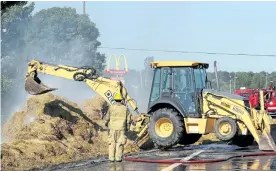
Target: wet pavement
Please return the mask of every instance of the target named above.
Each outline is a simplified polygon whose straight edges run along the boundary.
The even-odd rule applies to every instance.
[[[57,168],[47,169],[45,170],[56,170],[61,171],[65,170],[72,171],[135,171],[144,171],[148,170],[165,171],[169,170],[178,171],[182,171],[199,170],[201,171],[208,170],[212,171],[219,170],[276,170],[276,156],[260,156],[256,157],[244,157],[234,158],[226,161],[213,163],[187,164],[168,164],[152,163],[136,162],[124,161],[120,163],[110,163],[106,161],[106,158],[98,161],[93,160],[82,162],[76,164],[70,163],[72,164],[66,166]],[[239,148],[235,146],[219,144],[214,144],[210,145],[206,145],[186,147],[177,147],[166,151],[154,150],[140,154],[129,156],[135,158],[139,158],[155,160],[165,159],[176,160],[202,160],[211,159],[226,158],[235,155],[252,153],[260,152],[257,147],[243,148]]]
[[[206,164],[198,164],[184,165],[180,165],[172,169],[174,171],[185,171],[198,170],[202,171],[209,170],[207,171],[226,170],[262,170],[276,170],[276,157],[270,156],[264,156],[262,157],[251,157],[239,159],[240,158],[230,160],[226,162],[222,162]],[[166,168],[170,166],[170,164],[163,164],[145,163],[123,162],[121,163],[102,163],[94,165],[89,165],[72,169],[66,169],[69,171],[77,170],[82,171],[144,171],[148,170],[153,171],[161,171]]]

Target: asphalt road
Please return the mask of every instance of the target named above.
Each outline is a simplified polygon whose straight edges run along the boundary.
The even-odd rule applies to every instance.
[[[203,171],[230,170],[276,170],[276,164],[275,166],[276,157],[268,156],[264,156],[266,157],[252,157],[244,158],[240,159],[240,158],[230,160],[226,162],[222,162],[207,164],[200,164],[184,165],[180,165],[176,167],[171,169],[171,170],[176,171],[185,171],[198,170]],[[147,171],[145,170],[156,171],[168,170],[170,169],[166,169],[172,165],[168,164],[164,164],[144,163],[123,162],[121,163],[102,163],[94,165],[89,165],[72,169],[70,169],[70,171],[74,170],[85,171],[138,171]],[[274,160],[274,164],[273,166],[273,162]]]
[[[276,156],[260,156],[256,157],[250,157],[236,158],[222,162],[211,163],[203,164],[191,164],[187,165],[179,164],[162,164],[152,163],[134,162],[124,161],[120,163],[110,163],[105,160],[107,159],[89,160],[77,163],[71,163],[68,165],[61,166],[54,168],[49,168],[44,170],[53,170],[62,171],[66,170],[71,171],[134,171],[144,171],[148,170],[165,171],[171,170],[176,171],[183,171],[198,170],[202,171],[206,170],[210,171],[223,170],[276,170]],[[245,154],[253,152],[258,152],[257,147],[243,148],[239,148],[235,146],[216,144],[208,145],[185,147],[179,147],[165,151],[154,150],[140,154],[131,156],[132,157],[136,158],[153,159],[151,160],[160,159],[170,159],[193,160],[212,159],[223,158],[228,157],[234,154]]]

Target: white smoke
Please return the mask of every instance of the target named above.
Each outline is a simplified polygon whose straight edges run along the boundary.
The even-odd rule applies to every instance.
[[[91,67],[96,56],[96,52],[94,46],[97,41],[88,42],[81,38],[77,38],[68,42],[63,41],[59,42],[55,36],[55,33],[51,32],[44,37],[40,37],[40,39],[49,40],[47,44],[48,49],[43,46],[35,39],[30,39],[30,41],[26,41],[24,50],[19,52],[16,50],[9,51],[7,56],[1,60],[1,71],[9,74],[9,77],[12,82],[12,87],[6,95],[1,94],[2,99],[1,102],[1,126],[11,117],[11,115],[15,112],[20,110],[25,105],[27,100],[30,96],[25,91],[24,85],[25,75],[27,71],[27,65],[30,60],[34,58],[43,62],[59,65],[59,64],[77,67],[85,66],[89,66]],[[39,74],[39,76],[43,83],[48,86],[57,88],[59,89],[53,92],[56,95],[62,96],[71,101],[78,103],[88,98],[92,98],[95,94],[85,83],[56,77],[54,76]],[[21,25],[20,30],[28,29],[29,34],[35,33],[37,26],[30,23],[27,25]],[[86,56],[88,50],[91,56]],[[32,56],[24,55],[26,54],[32,54]],[[13,38],[10,34],[11,38]]]

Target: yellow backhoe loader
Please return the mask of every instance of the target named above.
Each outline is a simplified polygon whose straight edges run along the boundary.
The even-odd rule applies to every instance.
[[[28,64],[28,72],[26,76],[25,90],[30,94],[35,95],[43,94],[57,89],[49,88],[42,84],[40,80],[37,76],[38,72],[84,82],[93,90],[103,97],[111,106],[114,102],[113,96],[117,93],[121,93],[128,104],[139,116],[134,125],[132,125],[132,130],[137,131],[138,138],[135,142],[140,146],[151,140],[157,147],[162,149],[171,147],[177,144],[181,144],[185,145],[192,144],[199,140],[202,135],[210,133],[214,133],[221,141],[230,141],[238,146],[245,147],[253,144],[254,139],[258,144],[260,150],[271,151],[276,151],[272,123],[272,118],[268,114],[264,108],[263,100],[260,100],[261,104],[261,110],[256,110],[250,107],[248,99],[240,96],[211,89],[211,84],[207,78],[206,70],[210,66],[206,63],[178,61],[170,61],[152,62],[151,66],[154,70],[154,74],[147,114],[140,114],[134,100],[130,98],[126,90],[121,82],[98,76],[93,68],[79,68],[60,65],[53,65],[34,60]],[[263,98],[262,91],[259,98]]]

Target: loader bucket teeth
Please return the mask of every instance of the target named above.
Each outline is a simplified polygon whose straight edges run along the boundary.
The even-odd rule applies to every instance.
[[[29,94],[34,95],[38,95],[47,93],[51,91],[57,90],[57,88],[50,88],[43,84],[38,77],[33,78],[31,77],[27,77],[25,81],[25,91]]]

